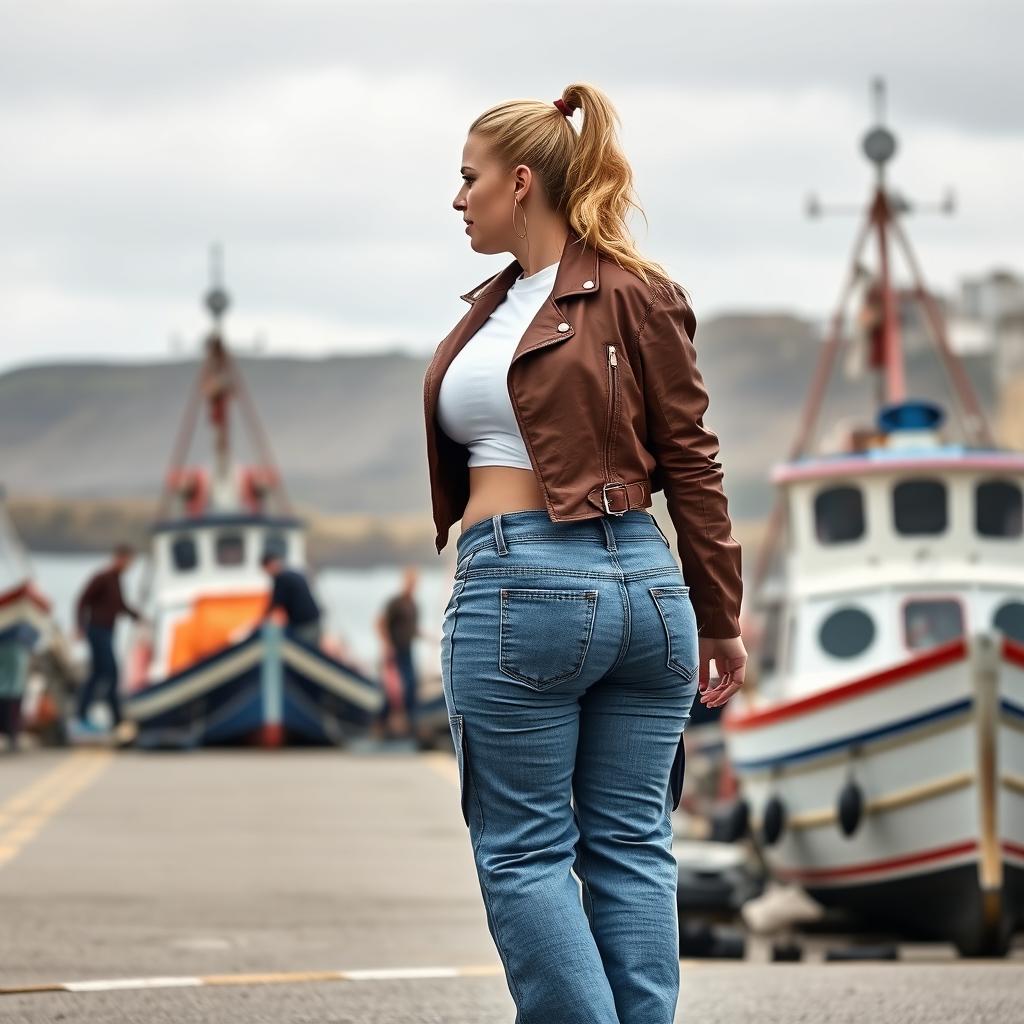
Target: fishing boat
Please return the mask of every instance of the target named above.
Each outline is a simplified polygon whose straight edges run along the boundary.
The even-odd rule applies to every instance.
[[[16,637],[29,648],[35,646],[41,637],[50,637],[54,628],[50,603],[34,582],[33,569],[27,552],[15,530],[7,509],[4,488],[0,484],[0,641]]]
[[[11,643],[21,648],[28,656],[26,677],[20,703],[20,723],[23,731],[33,733],[41,743],[61,746],[67,741],[66,722],[77,675],[67,642],[53,614],[51,602],[37,584],[30,555],[16,531],[7,509],[4,490],[0,485],[0,644]]]
[[[799,431],[785,462],[774,467],[775,502],[751,587],[750,633],[759,635],[754,685],[744,701],[731,701],[721,719],[728,760],[738,786],[737,833],[753,835],[779,880],[798,883],[818,902],[911,937],[949,941],[964,955],[1004,955],[1024,917],[1024,452],[997,446],[961,361],[951,347],[942,313],[925,283],[902,222],[909,205],[890,191],[884,174],[897,142],[879,117],[862,142],[876,175],[844,287],[816,370]],[[868,365],[876,376],[878,400],[873,425],[848,431],[832,451],[815,451],[811,445],[827,382],[841,346],[864,342]],[[900,294],[913,296],[948,379],[963,437],[946,436],[946,407],[930,395],[908,396],[891,264],[894,246],[902,253],[914,284]],[[850,333],[844,329],[847,308],[858,294],[863,302]],[[878,264],[866,272],[861,253],[874,240]],[[874,82],[880,114],[884,85]]]
[[[384,702],[381,684],[358,666],[264,618],[271,581],[260,565],[263,553],[273,550],[289,568],[306,570],[306,522],[293,512],[251,396],[224,339],[222,320],[231,300],[220,282],[219,251],[214,253],[214,281],[204,300],[213,322],[171,460],[157,517],[151,528],[151,547],[141,602],[146,625],[136,630],[130,650],[125,715],[137,725],[136,746],[190,748],[207,744],[342,744],[350,736],[363,734]],[[205,405],[212,434],[212,466],[186,464],[199,411]],[[234,407],[240,408],[259,462],[242,466],[233,459],[230,429]]]

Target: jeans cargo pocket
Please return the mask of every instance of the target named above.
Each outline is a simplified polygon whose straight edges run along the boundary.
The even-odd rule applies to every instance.
[[[463,817],[468,827],[469,821],[467,805],[467,774],[466,749],[463,716],[459,714],[449,715],[449,720],[457,763],[459,776],[460,798],[460,804]]]
[[[596,613],[598,590],[502,589],[500,593],[499,666],[501,672],[535,689],[545,689],[577,676],[582,669],[591,640]]]
[[[672,798],[672,809],[676,810],[680,803],[683,787],[685,764],[685,752],[683,739],[681,735],[670,772],[670,786]]]
[[[449,599],[444,611],[443,617],[447,619],[448,615],[454,610],[459,595],[465,586],[466,582],[465,578],[458,578],[453,581],[452,587]]]
[[[695,612],[689,597],[689,587],[684,585],[648,588],[655,602],[664,626],[667,649],[666,666],[689,681],[697,675],[699,654],[697,628]]]

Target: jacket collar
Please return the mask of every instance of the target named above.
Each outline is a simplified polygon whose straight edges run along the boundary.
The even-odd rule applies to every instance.
[[[592,247],[587,245],[574,229],[570,228],[561,255],[550,297],[555,300],[578,294],[591,294],[600,288],[599,253]],[[471,304],[493,289],[504,297],[524,268],[515,258],[505,269],[481,282],[474,288],[459,297]],[[592,286],[584,287],[584,282],[592,282]]]

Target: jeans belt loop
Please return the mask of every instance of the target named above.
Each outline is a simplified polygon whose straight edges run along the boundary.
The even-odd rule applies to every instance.
[[[622,515],[629,510],[629,499],[628,490],[625,483],[607,482],[602,485],[602,500],[605,512],[611,515]],[[610,487],[620,487],[624,490],[626,498],[626,508],[620,511],[614,511],[609,508],[608,502],[607,489]]]

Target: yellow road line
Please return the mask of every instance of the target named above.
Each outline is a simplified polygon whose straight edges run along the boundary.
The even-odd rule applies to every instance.
[[[73,776],[78,771],[82,752],[76,752],[66,757],[50,770],[0,805],[0,829],[15,817],[38,796],[48,789],[59,785],[66,776]]]
[[[112,760],[115,752],[108,750],[77,751],[46,775],[6,802],[0,810],[0,868],[11,861],[57,811],[75,795],[93,782]]]

